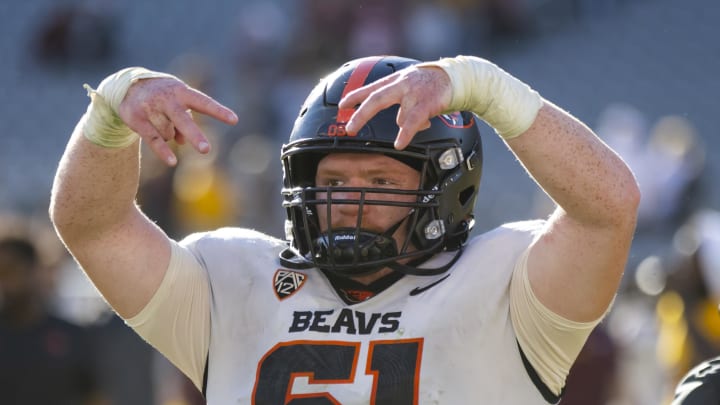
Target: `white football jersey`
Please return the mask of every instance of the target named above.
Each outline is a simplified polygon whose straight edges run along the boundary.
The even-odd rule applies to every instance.
[[[339,297],[322,272],[316,269],[294,270],[280,267],[277,256],[285,246],[283,242],[251,231],[229,228],[193,236],[183,242],[207,273],[210,290],[210,324],[206,396],[209,404],[364,404],[387,405],[438,404],[547,404],[524,367],[510,317],[509,304],[509,285],[515,264],[531,242],[542,221],[506,225],[471,239],[461,257],[448,272],[435,276],[405,276],[371,299],[349,306]],[[162,349],[163,343],[149,341]],[[197,352],[197,348],[187,348],[186,352]],[[440,263],[448,257],[435,257]],[[174,353],[166,353],[172,362]],[[202,377],[191,376],[195,382]]]

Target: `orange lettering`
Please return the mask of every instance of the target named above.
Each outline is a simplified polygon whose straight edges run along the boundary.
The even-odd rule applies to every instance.
[[[346,133],[345,125],[341,123],[337,124],[330,124],[328,127],[327,132],[328,136],[333,137],[353,136]]]

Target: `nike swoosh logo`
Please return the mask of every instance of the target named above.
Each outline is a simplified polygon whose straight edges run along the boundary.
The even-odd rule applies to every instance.
[[[446,279],[451,275],[449,274],[439,279],[434,282],[423,287],[417,287],[410,291],[409,295],[412,296],[418,295],[435,286]]]

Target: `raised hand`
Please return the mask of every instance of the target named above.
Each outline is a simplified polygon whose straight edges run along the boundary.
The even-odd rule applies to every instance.
[[[430,119],[446,111],[450,103],[452,92],[450,78],[441,68],[433,67],[418,67],[414,66],[402,70],[351,92],[340,101],[339,108],[352,108],[356,105],[360,105],[345,126],[349,134],[355,134],[376,114],[384,109],[396,104],[400,105],[396,121],[400,129],[397,135],[394,146],[399,150],[404,149],[411,141],[417,132],[429,128],[430,124]]]
[[[173,78],[140,79],[131,86],[118,109],[118,113],[127,126],[137,133],[148,145],[155,155],[171,166],[177,164],[177,158],[166,143],[172,139],[183,145],[187,140],[199,153],[207,153],[211,149],[208,140],[192,117],[192,111],[204,114],[227,124],[234,125],[239,119],[232,110],[196,89],[190,87],[181,81]]]

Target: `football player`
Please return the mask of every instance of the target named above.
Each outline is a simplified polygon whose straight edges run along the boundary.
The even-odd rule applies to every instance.
[[[210,146],[187,110],[193,110],[232,125],[239,120],[231,110],[170,75],[131,67],[107,77],[96,90],[88,88],[92,102],[77,127],[57,171],[50,213],[65,244],[113,308],[141,335],[188,375],[211,403],[298,404],[404,404],[437,403],[539,404],[559,401],[569,369],[588,336],[607,311],[623,274],[635,225],[639,194],[633,175],[621,159],[576,118],[543,98],[526,84],[485,59],[466,55],[423,63],[402,57],[384,56],[351,60],[323,79],[307,97],[281,155],[284,172],[282,195],[287,215],[286,240],[235,227],[194,234],[176,243],[145,217],[134,203],[138,180],[140,138],[161,159],[173,166],[177,159],[166,143],[174,139],[206,154]],[[510,223],[470,238],[482,169],[481,137],[474,119],[479,118],[490,124],[541,188],[558,204],[549,219]]]
[[[720,357],[715,357],[702,362],[688,372],[678,384],[675,391],[675,396],[671,405],[704,405],[720,403]]]

